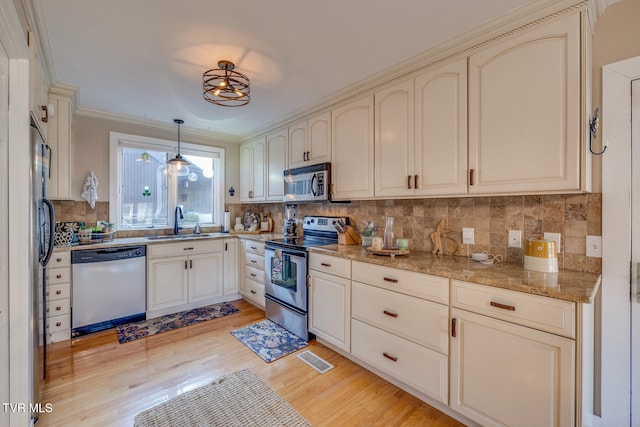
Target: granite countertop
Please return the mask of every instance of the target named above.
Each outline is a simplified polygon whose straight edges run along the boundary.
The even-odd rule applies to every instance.
[[[282,233],[266,233],[254,234],[232,233],[211,232],[211,233],[204,232],[202,236],[197,237],[158,239],[150,239],[146,237],[115,238],[111,241],[105,241],[100,243],[80,244],[64,247],[55,247],[54,250],[60,252],[64,251],[85,250],[100,249],[113,247],[163,244],[197,240],[205,240],[237,237],[237,238],[261,241],[278,238],[282,238]]]
[[[470,282],[581,303],[593,303],[601,281],[600,274],[563,270],[556,273],[544,273],[525,270],[523,265],[510,263],[498,263],[491,265],[479,263],[465,257],[437,255],[424,251],[412,251],[407,255],[392,257],[369,254],[362,246],[352,245],[328,245],[309,248],[310,252],[322,253],[344,258],[411,271]]]

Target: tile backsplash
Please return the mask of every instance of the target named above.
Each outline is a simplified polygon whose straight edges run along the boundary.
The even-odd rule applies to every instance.
[[[307,215],[349,216],[352,225],[359,229],[361,221],[373,221],[382,236],[386,216],[394,216],[396,237],[409,238],[409,249],[432,251],[433,245],[430,236],[441,220],[445,220],[447,235],[458,243],[458,250],[452,255],[465,256],[469,253],[486,251],[494,255],[501,255],[507,262],[524,264],[524,252],[523,248],[509,248],[507,239],[509,230],[521,230],[523,245],[527,238],[542,236],[544,232],[561,233],[561,251],[558,255],[558,262],[561,269],[601,273],[601,259],[586,257],[586,235],[600,236],[602,232],[601,201],[603,196],[598,193],[574,195],[538,195],[475,197],[428,199],[354,201],[347,203],[320,203],[298,204],[296,216],[300,219]],[[99,220],[109,220],[109,202],[97,202],[96,209],[91,209],[85,201],[54,201],[56,221],[83,221],[90,225],[94,224]],[[270,213],[274,220],[275,232],[282,232],[284,224],[284,204],[278,203],[260,204],[228,204],[232,224],[246,212]],[[461,235],[462,227],[475,229],[475,245],[463,245]],[[115,237],[131,237],[145,233],[140,232],[118,232]]]

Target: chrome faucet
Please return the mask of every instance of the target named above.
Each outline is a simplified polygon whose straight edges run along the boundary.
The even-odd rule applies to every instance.
[[[179,220],[184,219],[182,210],[180,206],[176,206],[174,216],[174,225],[173,232],[175,235],[179,234],[179,228],[180,230],[179,224]]]

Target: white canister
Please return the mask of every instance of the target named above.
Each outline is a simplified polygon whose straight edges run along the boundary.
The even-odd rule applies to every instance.
[[[555,241],[550,240],[546,240],[542,238],[533,238],[526,241],[525,245],[524,268],[528,270],[544,272],[558,272],[558,264],[556,244]]]

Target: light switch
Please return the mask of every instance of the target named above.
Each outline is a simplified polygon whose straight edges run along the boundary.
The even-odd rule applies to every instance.
[[[586,257],[602,258],[602,236],[591,236],[587,235],[586,238]]]

